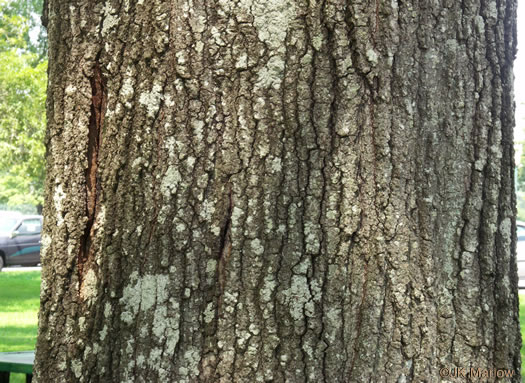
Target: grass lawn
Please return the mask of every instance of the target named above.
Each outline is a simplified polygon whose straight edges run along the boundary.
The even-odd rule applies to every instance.
[[[31,350],[35,348],[37,332],[37,317],[39,306],[40,276],[40,271],[33,271],[29,272],[0,272],[0,352],[11,351],[18,351]],[[12,374],[10,382],[17,383],[21,383],[25,382],[25,374]]]
[[[520,315],[521,337],[521,381],[525,383],[525,326],[525,294],[520,294]]]
[[[35,348],[37,332],[37,316],[39,307],[40,271],[34,271],[32,272],[0,272],[0,352],[9,351],[16,351],[31,350]],[[520,294],[520,320],[522,331],[522,335],[523,345],[521,351],[522,365],[525,367],[525,294]],[[16,383],[21,383],[25,382],[25,376],[22,374],[12,374],[11,382]],[[525,383],[525,374],[522,374],[522,379]]]

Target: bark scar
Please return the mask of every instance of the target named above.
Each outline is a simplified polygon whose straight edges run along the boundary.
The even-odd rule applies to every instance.
[[[86,211],[87,221],[84,233],[80,242],[80,250],[78,258],[78,270],[80,291],[81,293],[86,272],[90,269],[94,262],[94,252],[92,248],[92,239],[94,235],[94,225],[98,209],[97,203],[100,195],[100,181],[97,173],[99,152],[101,140],[102,129],[105,114],[107,98],[106,84],[98,61],[95,63],[93,75],[90,79],[92,94],[91,112],[90,115],[88,137],[87,158],[88,164],[85,175],[86,179]]]

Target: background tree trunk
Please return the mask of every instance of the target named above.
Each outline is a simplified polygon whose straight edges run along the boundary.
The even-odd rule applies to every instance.
[[[515,198],[513,188],[513,128],[512,63],[515,53],[515,0],[405,1],[198,0],[50,1],[47,6],[49,45],[47,175],[41,306],[35,377],[41,382],[436,382],[442,367],[515,369],[514,381],[519,382],[520,346],[515,248]]]

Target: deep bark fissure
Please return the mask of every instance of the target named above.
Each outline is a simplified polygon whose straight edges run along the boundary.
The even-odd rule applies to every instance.
[[[220,231],[220,242],[218,254],[218,277],[219,291],[218,310],[220,313],[221,307],[221,303],[223,299],[223,295],[225,290],[227,268],[232,249],[231,234],[231,222],[234,203],[231,186],[230,185],[227,197],[227,208],[225,216],[225,220]]]
[[[84,233],[80,240],[80,246],[77,266],[79,281],[79,293],[81,294],[83,282],[87,271],[94,265],[94,251],[92,248],[92,240],[94,236],[94,227],[98,208],[97,203],[100,197],[100,190],[101,186],[98,171],[98,159],[101,142],[107,98],[106,81],[103,75],[99,62],[96,60],[93,70],[93,74],[90,80],[92,94],[92,98],[88,133],[86,181],[86,213],[87,221],[85,225]]]

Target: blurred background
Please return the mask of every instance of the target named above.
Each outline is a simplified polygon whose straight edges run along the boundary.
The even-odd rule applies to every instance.
[[[47,77],[47,40],[45,31],[40,21],[43,0],[0,0],[0,210],[14,210],[29,214],[36,214],[41,212],[43,197],[44,165],[45,105]]]

